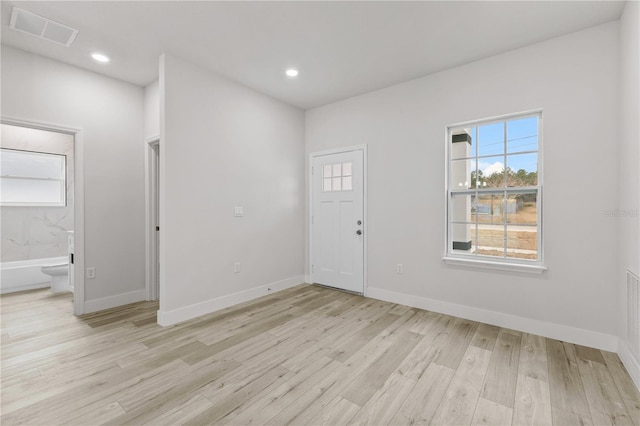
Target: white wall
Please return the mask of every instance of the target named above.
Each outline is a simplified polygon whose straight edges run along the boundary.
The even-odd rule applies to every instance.
[[[617,133],[618,23],[610,23],[312,110],[306,112],[306,153],[356,144],[368,144],[368,294],[485,321],[615,350],[618,302],[615,287],[617,272],[617,222],[604,215],[604,210],[617,206]],[[444,263],[445,168],[445,127],[451,124],[537,108],[544,108],[544,250],[548,272],[538,276],[454,267]],[[404,275],[395,274],[395,264],[404,263]]]
[[[157,80],[144,88],[144,110],[145,118],[144,122],[145,136],[145,142],[152,138],[159,136],[160,132],[160,116],[159,81]]]
[[[619,309],[619,334],[621,338],[622,358],[636,383],[640,388],[640,360],[632,358],[624,346],[626,331],[627,298],[626,293],[626,269],[640,276],[640,172],[640,84],[640,3],[629,0],[626,4],[620,23],[620,77],[619,166],[618,170],[619,182],[618,188],[619,200],[617,207],[620,214],[611,218],[618,223],[619,255],[618,271],[620,300]]]
[[[2,45],[2,116],[74,128],[82,129],[84,152],[85,266],[96,266],[97,278],[85,281],[86,310],[100,309],[144,298],[144,176],[142,140],[143,136],[143,89],[139,87]]]
[[[274,290],[303,282],[304,245],[304,113],[300,110],[253,91],[170,55],[162,55],[160,69],[161,136],[160,257],[161,268],[159,324],[170,324],[203,314],[233,303],[266,294],[268,285]],[[244,206],[244,217],[234,217],[234,206]],[[241,273],[233,273],[234,262],[241,262]]]

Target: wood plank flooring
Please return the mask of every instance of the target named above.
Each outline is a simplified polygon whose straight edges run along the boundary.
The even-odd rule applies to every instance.
[[[77,318],[73,316],[71,295],[55,295],[42,290],[1,296],[1,327],[0,423],[4,425],[176,425],[304,425],[399,425],[422,424],[447,425],[640,425],[640,395],[616,354],[310,285],[302,285],[165,329],[156,324],[157,302],[143,302]]]

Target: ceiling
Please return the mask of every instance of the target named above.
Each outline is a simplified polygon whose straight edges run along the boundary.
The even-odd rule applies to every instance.
[[[619,18],[625,2],[607,1],[511,1],[507,2],[453,1],[402,2],[398,1],[275,2],[151,1],[47,1],[39,2],[2,0],[2,43],[145,87],[158,78],[158,57],[164,52],[168,52],[295,106],[307,109],[381,88]],[[71,48],[9,29],[10,14],[14,5],[80,30]],[[105,53],[113,59],[108,65],[96,64],[88,54],[97,50]],[[295,79],[287,78],[283,73],[288,66],[298,68],[301,74]]]

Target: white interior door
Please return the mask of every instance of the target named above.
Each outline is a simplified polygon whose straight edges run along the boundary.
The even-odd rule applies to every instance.
[[[160,149],[159,140],[157,139],[148,142],[148,156],[148,218],[148,242],[148,257],[147,272],[148,276],[147,287],[148,300],[159,300],[159,282],[160,272],[159,258],[160,236],[159,220],[160,182]]]
[[[159,300],[159,288],[160,266],[159,258],[160,242],[160,211],[159,207],[160,195],[160,163],[159,159],[160,155],[160,146],[158,142],[155,146],[154,150],[156,154],[154,159],[156,165],[155,170],[155,193],[154,200],[155,220],[155,270],[153,286],[153,300]]]
[[[333,154],[312,156],[312,166],[311,269],[312,282],[359,293],[364,293],[364,153],[362,149]]]

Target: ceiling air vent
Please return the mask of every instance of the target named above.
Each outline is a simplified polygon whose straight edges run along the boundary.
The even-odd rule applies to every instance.
[[[78,34],[78,30],[59,23],[19,8],[13,7],[10,24],[10,28],[36,36],[69,47],[73,42]]]

